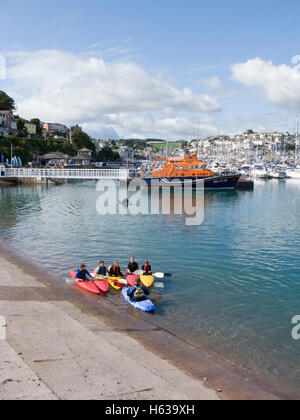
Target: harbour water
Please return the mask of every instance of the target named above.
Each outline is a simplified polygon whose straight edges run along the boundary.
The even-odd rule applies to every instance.
[[[63,282],[69,271],[84,262],[92,270],[101,257],[108,265],[117,258],[124,269],[132,255],[140,264],[149,258],[155,271],[172,272],[173,278],[165,280],[164,296],[155,298],[157,309],[151,321],[196,345],[204,352],[218,359],[247,370],[262,378],[272,387],[272,377],[280,380],[283,387],[297,389],[300,384],[300,342],[292,339],[292,318],[300,313],[300,222],[298,209],[300,205],[300,182],[291,180],[257,181],[254,191],[227,191],[205,192],[205,222],[199,226],[185,226],[185,217],[172,215],[146,216],[100,216],[96,210],[96,202],[99,196],[94,182],[71,184],[56,187],[36,186],[0,187],[0,237],[28,259],[43,265],[46,271],[57,274],[57,280]],[[108,298],[109,302],[129,311],[119,295],[111,294]],[[134,314],[141,317],[150,315]]]

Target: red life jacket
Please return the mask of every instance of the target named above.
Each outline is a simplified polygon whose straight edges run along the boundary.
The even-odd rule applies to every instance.
[[[146,273],[150,272],[151,271],[151,267],[149,264],[148,266],[144,265],[143,267],[143,271]]]

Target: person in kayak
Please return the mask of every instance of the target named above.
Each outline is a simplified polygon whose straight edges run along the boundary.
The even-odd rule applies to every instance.
[[[107,274],[107,269],[106,269],[104,261],[100,261],[99,265],[95,272],[95,275],[98,276],[106,276]]]
[[[126,276],[134,274],[135,272],[139,270],[139,265],[136,263],[134,258],[131,258],[130,262],[129,262],[127,271],[126,272]]]
[[[143,265],[142,269],[144,273],[144,275],[148,276],[149,274],[149,276],[153,274],[152,271],[151,264],[150,266],[149,261],[145,261],[144,265]]]
[[[114,266],[110,267],[108,274],[109,272],[109,277],[123,277],[123,275],[120,268],[119,263],[117,261],[112,265]]]
[[[82,264],[79,270],[77,270],[76,275],[76,279],[82,282],[85,282],[94,281],[94,280],[91,276],[87,269],[86,270],[86,265]]]
[[[134,287],[129,288],[127,293],[130,298],[133,302],[141,302],[147,300],[146,296],[149,296],[150,294],[149,290],[144,286],[141,283],[140,279],[138,279]]]

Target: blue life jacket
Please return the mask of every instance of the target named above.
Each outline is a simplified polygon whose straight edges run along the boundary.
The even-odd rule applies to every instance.
[[[97,270],[97,275],[101,276],[105,276],[107,275],[107,271],[106,267],[99,267]]]

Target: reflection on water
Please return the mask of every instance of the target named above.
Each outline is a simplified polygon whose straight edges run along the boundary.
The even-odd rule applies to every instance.
[[[290,385],[299,386],[299,370],[300,360],[299,343],[291,339],[291,318],[299,313],[300,284],[299,279],[300,223],[297,210],[300,203],[300,183],[289,180],[285,182],[274,181],[258,183],[254,192],[240,191],[227,191],[205,192],[204,197],[205,222],[198,226],[185,226],[185,215],[100,216],[96,210],[96,203],[99,196],[94,183],[82,183],[49,188],[34,186],[0,188],[0,235],[11,240],[13,244],[36,261],[41,262],[61,278],[65,277],[68,270],[84,262],[92,269],[102,257],[108,266],[116,257],[125,268],[129,258],[134,255],[140,264],[146,259],[150,260],[155,270],[173,272],[173,278],[165,281],[164,298],[159,300],[153,322],[183,336],[209,352],[260,374],[270,373],[286,381]],[[116,294],[109,297],[112,303],[123,306],[122,299]],[[170,207],[174,208],[177,197],[176,189],[171,195]]]

